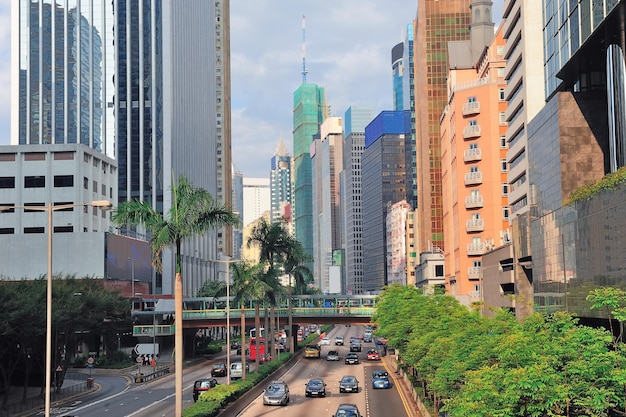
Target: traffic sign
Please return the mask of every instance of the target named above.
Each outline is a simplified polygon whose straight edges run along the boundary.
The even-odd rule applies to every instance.
[[[87,360],[87,363],[91,365],[94,364],[95,361],[93,357],[89,357]]]

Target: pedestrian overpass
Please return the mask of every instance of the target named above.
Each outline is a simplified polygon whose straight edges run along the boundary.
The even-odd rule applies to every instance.
[[[292,297],[291,313],[293,324],[361,324],[369,323],[376,307],[376,295],[350,295],[346,296],[332,295],[303,295]],[[255,308],[252,302],[226,309],[226,297],[195,297],[183,299],[183,329],[197,329],[226,326],[228,321],[231,326],[241,326],[242,312],[247,326],[254,327]],[[132,313],[134,322],[133,329],[133,336],[142,337],[170,336],[174,334],[174,300],[170,297],[165,298],[134,298]],[[285,299],[273,309],[280,326],[287,326],[290,309]],[[260,307],[261,319],[270,314],[270,307]]]

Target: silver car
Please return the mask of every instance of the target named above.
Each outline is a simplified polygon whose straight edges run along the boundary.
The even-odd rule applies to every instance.
[[[326,358],[327,361],[339,361],[340,359],[339,352],[335,350],[332,350],[328,351]]]
[[[281,381],[274,381],[268,385],[264,392],[263,397],[263,405],[280,405],[284,406],[288,404],[290,398],[288,385]]]

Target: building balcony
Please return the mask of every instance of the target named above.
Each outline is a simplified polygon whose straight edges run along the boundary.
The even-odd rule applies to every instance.
[[[482,267],[468,267],[468,279],[471,280],[482,279]]]
[[[468,125],[470,126],[466,126],[463,130],[463,135],[464,139],[471,139],[476,138],[481,136],[481,129],[479,125]]]
[[[476,232],[480,232],[484,231],[484,219],[470,219],[466,221],[466,232],[471,233]]]
[[[468,102],[463,105],[462,112],[463,116],[474,115],[480,113],[480,102],[476,101],[472,102]]]
[[[482,208],[484,204],[484,197],[481,195],[471,195],[466,197],[465,202],[465,208],[467,209],[471,209]]]
[[[483,181],[482,174],[481,172],[470,172],[465,174],[465,177],[464,182],[466,186],[476,185],[480,185]]]
[[[471,162],[480,161],[482,158],[482,150],[479,148],[471,148],[473,149],[468,149],[464,151],[464,162]]]
[[[475,244],[470,242],[467,246],[467,255],[470,256],[479,256],[483,255],[485,247],[483,243],[479,243]]]

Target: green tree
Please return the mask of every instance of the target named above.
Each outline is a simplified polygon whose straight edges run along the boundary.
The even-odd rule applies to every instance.
[[[171,186],[172,198],[172,205],[167,214],[156,211],[147,201],[132,200],[121,203],[113,213],[112,220],[118,225],[143,226],[148,232],[154,260],[157,268],[161,269],[161,257],[163,249],[170,247],[174,247],[175,265],[175,283],[174,287],[175,309],[175,368],[176,380],[175,385],[176,402],[175,413],[178,417],[182,415],[183,389],[182,377],[183,367],[183,304],[181,262],[181,245],[186,240],[206,233],[216,227],[238,224],[238,218],[232,209],[215,201],[212,195],[203,189],[192,185],[186,177],[182,176]]]

